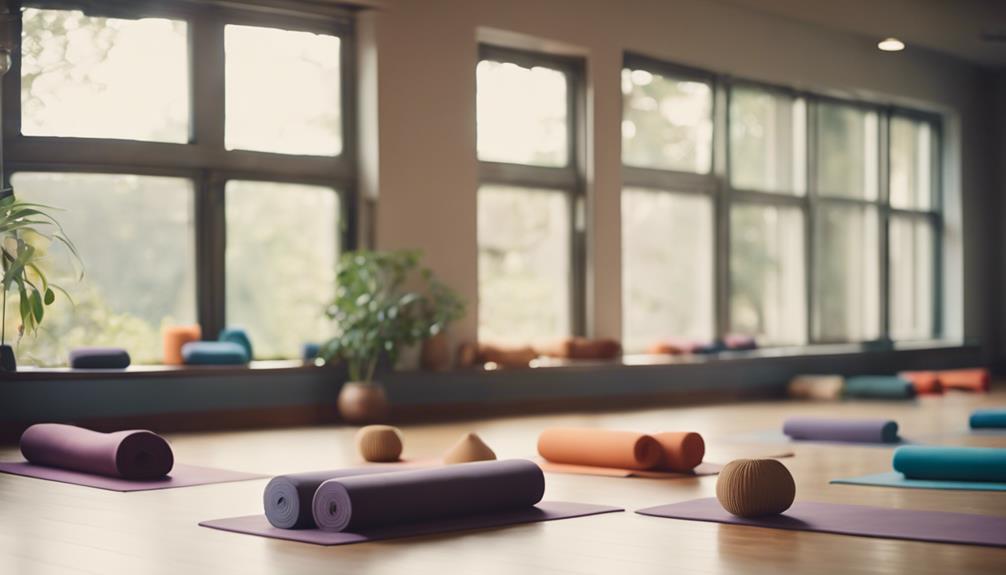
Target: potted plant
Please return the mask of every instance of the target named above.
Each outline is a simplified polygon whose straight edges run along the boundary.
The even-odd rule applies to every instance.
[[[7,292],[17,289],[19,297],[19,314],[18,339],[27,333],[35,333],[45,317],[45,309],[55,301],[57,290],[69,298],[68,294],[59,286],[48,281],[44,271],[45,246],[54,241],[64,244],[69,250],[75,260],[79,262],[79,256],[75,247],[67,238],[61,226],[47,211],[53,208],[17,200],[9,188],[0,193],[0,263],[2,267],[2,311],[0,315],[0,371],[16,371],[16,361],[13,349],[6,341]]]
[[[335,322],[337,335],[322,345],[318,356],[327,362],[342,361],[348,369],[348,379],[340,392],[338,404],[343,418],[352,422],[376,421],[387,416],[388,405],[383,387],[373,378],[382,361],[394,366],[402,347],[416,344],[429,336],[441,332],[446,323],[459,316],[463,307],[458,297],[448,288],[436,280],[430,270],[419,267],[420,254],[415,251],[360,251],[344,253],[339,264],[336,295],[327,308],[326,315]]]

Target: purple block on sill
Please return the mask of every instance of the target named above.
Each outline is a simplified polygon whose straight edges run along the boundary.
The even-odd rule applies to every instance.
[[[69,354],[69,364],[71,368],[78,369],[125,369],[130,365],[131,361],[129,354],[125,349],[108,347],[85,347],[73,349]]]

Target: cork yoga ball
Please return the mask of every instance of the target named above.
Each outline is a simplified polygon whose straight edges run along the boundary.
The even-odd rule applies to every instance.
[[[361,428],[356,435],[356,442],[359,453],[366,462],[393,462],[399,460],[403,449],[403,445],[400,432],[397,428],[385,425],[369,425]]]
[[[795,497],[795,482],[789,470],[780,462],[774,459],[739,459],[731,462],[724,467],[719,475],[716,488],[717,498],[724,509],[734,515],[741,517],[756,517],[780,514],[791,506]]]
[[[471,433],[467,433],[446,453],[443,459],[445,464],[454,464],[481,461],[495,460],[496,456],[492,449],[487,445],[483,441],[477,434]]]

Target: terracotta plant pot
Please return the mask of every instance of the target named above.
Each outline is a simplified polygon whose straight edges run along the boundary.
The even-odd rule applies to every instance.
[[[451,364],[450,350],[446,332],[442,331],[436,335],[423,340],[421,349],[420,364],[423,369],[431,371],[445,371],[449,369]]]
[[[340,414],[345,421],[356,424],[373,423],[385,420],[388,416],[389,408],[384,388],[379,382],[346,382],[342,387],[338,399],[338,407]]]

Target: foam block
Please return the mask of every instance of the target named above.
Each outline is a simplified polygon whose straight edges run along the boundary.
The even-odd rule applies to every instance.
[[[972,481],[1006,482],[1006,448],[960,447],[925,446],[902,446],[895,451],[893,459],[893,468],[907,478],[914,479]]]
[[[122,348],[102,347],[86,347],[73,349],[69,355],[69,364],[71,368],[78,369],[124,369],[128,367],[131,361],[128,352]]]
[[[788,437],[797,440],[877,443],[894,443],[899,441],[898,426],[894,420],[872,419],[830,419],[808,418],[791,418],[784,422],[783,431]]]
[[[873,399],[910,399],[915,397],[915,388],[910,382],[895,376],[857,376],[846,378],[843,395],[850,398]]]
[[[720,504],[731,514],[741,517],[756,517],[780,514],[791,506],[795,497],[795,483],[788,469],[780,462],[774,459],[740,459],[728,463],[721,472],[718,478],[716,492]]]
[[[249,363],[249,358],[244,347],[236,343],[230,342],[220,342],[199,341],[186,343],[182,348],[182,355],[185,365],[242,365]]]
[[[174,461],[172,450],[165,440],[152,432],[144,430],[128,430],[111,433],[102,433],[70,425],[48,423],[31,425],[21,436],[20,449],[25,458],[32,464],[66,469],[99,475],[134,480],[153,479],[163,477],[171,471]]]
[[[496,455],[493,451],[477,434],[471,433],[467,433],[461,437],[457,443],[446,453],[443,459],[444,463],[449,464],[456,464],[480,461],[488,461],[496,459]]]
[[[235,343],[239,345],[244,349],[249,360],[254,359],[253,347],[249,335],[245,329],[237,327],[230,327],[222,330],[218,337],[218,341]]]
[[[180,325],[176,326],[166,326],[163,330],[162,334],[163,344],[163,356],[162,360],[165,365],[182,365],[184,361],[181,350],[186,343],[198,341],[201,339],[201,327],[198,325]]]
[[[626,469],[651,469],[659,464],[663,456],[663,448],[652,436],[635,432],[585,428],[552,428],[544,431],[539,437],[537,446],[539,454],[549,462]]]
[[[974,429],[989,428],[993,428],[1006,429],[1006,409],[986,409],[982,410],[978,410],[972,413],[969,419],[970,427]]]

